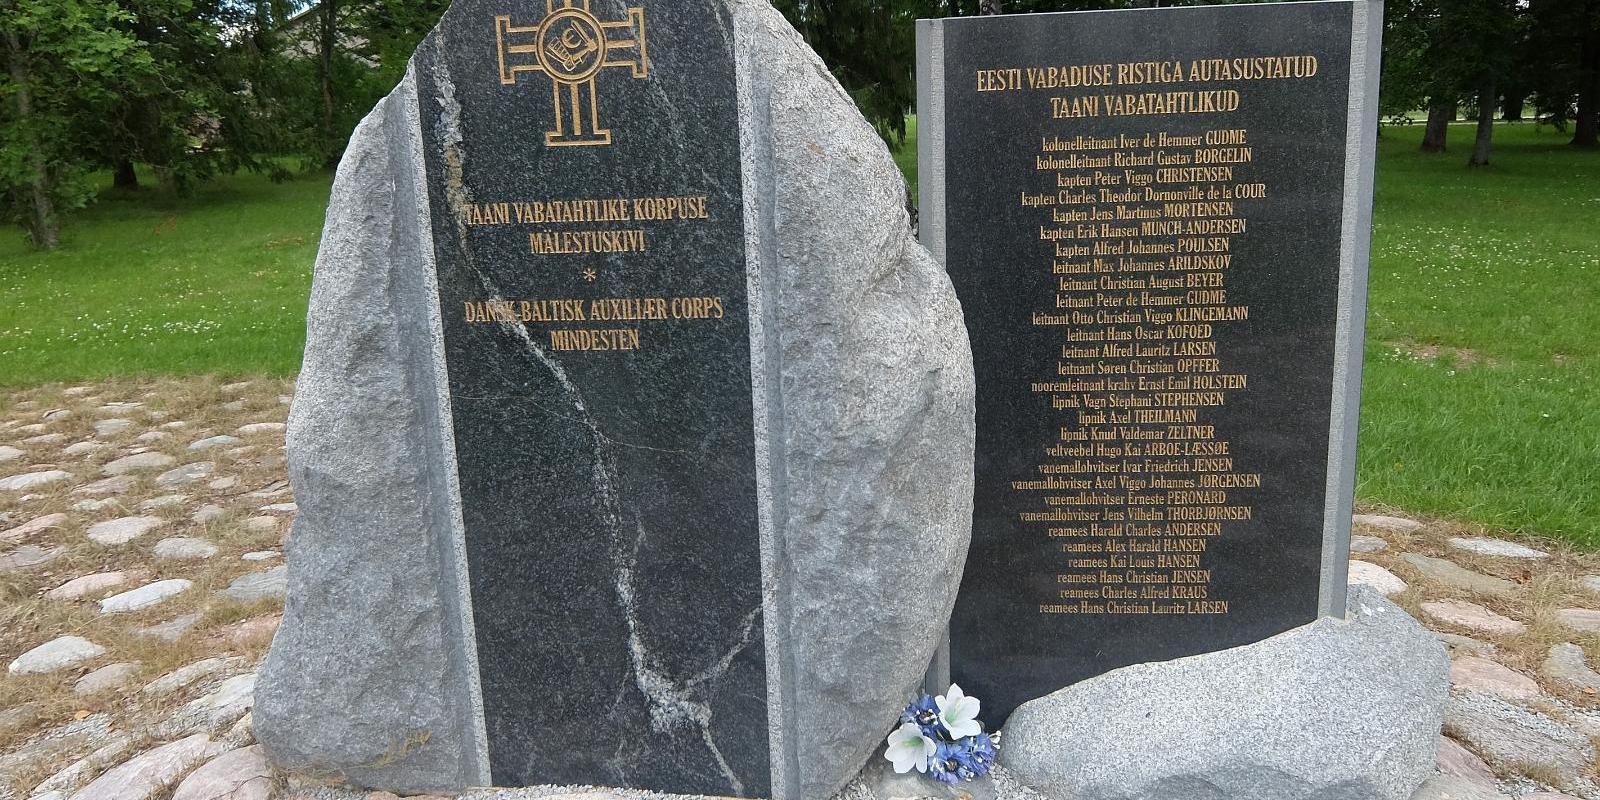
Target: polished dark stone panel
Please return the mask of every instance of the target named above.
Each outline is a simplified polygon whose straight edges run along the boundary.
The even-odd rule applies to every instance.
[[[767,702],[737,104],[729,21],[712,1],[552,4],[539,0],[460,0],[416,59],[471,596],[492,777],[497,785],[592,784],[710,795],[764,796],[769,790]],[[520,300],[720,297],[718,315],[694,320],[468,322],[465,304],[495,298]],[[463,225],[459,218],[468,203],[703,196],[708,219]],[[533,254],[533,232],[643,230],[648,245],[641,253]],[[640,349],[564,350],[553,347],[552,329],[637,329]],[[553,87],[550,69],[576,76],[593,67],[594,107],[586,85]],[[612,25],[597,29],[574,8]]]
[[[998,726],[1019,704],[1086,678],[1133,663],[1159,661],[1246,644],[1311,621],[1317,616],[1326,487],[1349,70],[1351,7],[1337,2],[1040,15],[950,21],[945,36],[947,265],[964,308],[974,352],[977,389],[977,480],[973,540],[951,630],[953,679],[984,701],[985,721]],[[1249,375],[1249,391],[1235,392],[1226,407],[1205,410],[1246,466],[1263,474],[1263,487],[1248,493],[1256,515],[1250,522],[1230,522],[1206,555],[1213,596],[1233,601],[1231,613],[1213,616],[1060,615],[1039,613],[1038,605],[1055,597],[1055,575],[1066,558],[1039,530],[1019,522],[1012,480],[1031,478],[1063,415],[1028,383],[1049,378],[1062,337],[1031,325],[1027,311],[1042,306],[1040,280],[1051,280],[1048,251],[1041,248],[1038,210],[1018,208],[1017,192],[1043,186],[1029,153],[1038,153],[1042,135],[1099,137],[1161,131],[1184,135],[1221,127],[1247,128],[1257,157],[1248,173],[1269,185],[1272,196],[1248,211],[1249,233],[1234,237],[1234,265],[1226,275],[1230,302],[1250,305],[1249,321],[1218,325],[1216,340],[1230,371]],[[1314,80],[1238,82],[1244,101],[1238,113],[1049,120],[1040,108],[1054,92],[976,92],[975,69],[1294,54],[1316,55],[1320,72]],[[1151,92],[1214,87],[1158,84],[1103,92]]]

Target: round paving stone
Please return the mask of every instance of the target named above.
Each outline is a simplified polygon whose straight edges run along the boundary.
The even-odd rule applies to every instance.
[[[176,463],[176,458],[157,452],[143,452],[117,459],[105,465],[102,469],[103,474],[110,476],[119,476],[139,471],[159,469],[168,467]]]
[[[26,569],[46,564],[57,559],[67,551],[65,546],[45,547],[34,545],[25,545],[0,555],[0,572]]]
[[[95,422],[94,427],[97,436],[108,437],[121,433],[133,427],[135,423],[131,419],[121,418],[108,418]]]
[[[222,594],[232,599],[244,602],[254,602],[265,599],[283,597],[286,591],[287,571],[286,565],[280,565],[271,569],[242,576],[232,581]]]
[[[21,458],[25,455],[25,451],[9,445],[0,445],[0,463],[16,460]]]
[[[1404,581],[1379,565],[1353,559],[1349,564],[1348,584],[1353,585],[1366,585],[1386,596],[1392,596],[1406,591],[1409,587]]]
[[[92,441],[86,441],[78,442],[68,446],[62,450],[63,454],[68,456],[75,457],[94,453],[109,447],[105,442]]]
[[[219,435],[200,439],[191,443],[187,449],[191,451],[201,451],[222,446],[231,446],[239,444],[243,441],[237,437],[226,435]]]
[[[1388,548],[1387,541],[1378,537],[1359,535],[1354,535],[1351,541],[1351,552],[1356,553],[1371,553],[1382,552]]]
[[[130,662],[119,662],[98,669],[84,676],[74,684],[74,692],[82,697],[127,686],[138,672],[138,664]]]
[[[1556,617],[1560,623],[1572,629],[1587,633],[1600,633],[1600,610],[1581,608],[1567,608],[1556,611]]]
[[[82,637],[69,635],[60,637],[25,652],[9,665],[10,674],[35,674],[51,672],[97,658],[105,653],[106,649]]]
[[[272,773],[262,749],[257,745],[234,750],[221,755],[197,769],[179,784],[170,800],[269,800],[273,790]]]
[[[1538,684],[1530,678],[1490,660],[1474,656],[1460,657],[1451,663],[1450,678],[1453,688],[1486,693],[1514,701],[1527,701],[1538,697],[1541,693]]]
[[[132,476],[120,475],[102,479],[74,489],[74,494],[95,495],[101,495],[122,494],[132,490],[138,483]]]
[[[1588,737],[1570,729],[1543,713],[1485,694],[1470,692],[1452,692],[1446,715],[1446,728],[1493,766],[1509,767],[1515,765],[1538,764],[1569,780],[1587,773],[1594,765],[1595,749]]]
[[[189,590],[193,585],[191,581],[184,579],[169,579],[159,581],[101,600],[99,604],[101,612],[106,614],[127,613],[141,610],[152,607]]]
[[[1502,596],[1512,592],[1518,587],[1513,582],[1475,572],[1462,567],[1448,560],[1411,553],[1402,555],[1402,559],[1420,572],[1428,580],[1445,585],[1450,588],[1487,595]]]
[[[69,520],[65,513],[55,513],[38,517],[9,530],[0,533],[0,542],[22,542],[39,533],[52,529],[61,527]]]
[[[157,477],[156,484],[162,487],[170,487],[188,484],[209,477],[215,470],[215,463],[207,461],[190,463],[164,473]]]
[[[13,475],[0,479],[0,492],[24,491],[54,484],[70,479],[72,475],[64,470],[44,470]]]
[[[247,530],[255,532],[265,532],[276,531],[279,527],[281,521],[277,518],[269,516],[257,516],[246,520],[244,524]]]
[[[105,546],[119,546],[125,544],[167,524],[166,520],[150,516],[131,516],[100,522],[90,527],[86,535],[92,541]]]
[[[108,771],[72,796],[69,800],[152,800],[190,771],[221,752],[222,748],[203,734],[197,734],[149,750]]]
[[[1462,778],[1489,787],[1496,786],[1496,776],[1492,769],[1478,756],[1456,741],[1447,737],[1440,736],[1437,760],[1438,769],[1442,774]]]
[[[57,600],[73,600],[92,595],[97,595],[124,583],[128,577],[121,570],[87,575],[72,579],[45,594],[47,598]]]
[[[1565,687],[1581,691],[1600,693],[1600,675],[1588,666],[1583,648],[1573,643],[1561,643],[1551,647],[1546,658],[1541,667],[1541,673],[1554,682]]]
[[[1506,558],[1535,560],[1548,558],[1550,554],[1517,543],[1484,537],[1451,537],[1447,543],[1454,549],[1482,555]]]
[[[139,510],[146,512],[159,509],[183,505],[188,499],[188,495],[176,494],[165,495],[150,499],[140,503]]]
[[[194,523],[203,525],[221,517],[225,515],[225,511],[221,507],[214,504],[206,504],[199,509],[190,517]]]
[[[1500,793],[1494,788],[1466,779],[1448,775],[1439,775],[1430,778],[1411,796],[1410,800],[1509,800],[1506,796]]]
[[[139,628],[134,631],[135,635],[146,638],[154,638],[162,641],[173,642],[178,640],[192,628],[201,618],[201,612],[193,612],[175,618],[166,622]]]
[[[286,424],[274,422],[258,422],[244,425],[238,429],[238,433],[245,436],[273,433],[283,433],[286,429]]]
[[[1355,525],[1399,532],[1410,532],[1418,530],[1422,527],[1421,523],[1416,521],[1392,516],[1378,515],[1357,514],[1352,517]]]
[[[153,680],[141,690],[145,694],[156,697],[163,697],[174,693],[205,678],[211,677],[227,669],[230,665],[229,659],[221,657],[212,657],[191,663]]]
[[[218,550],[217,546],[203,539],[191,537],[169,537],[158,542],[152,550],[157,559],[166,560],[182,560],[189,561],[209,559],[217,554]]]
[[[1423,602],[1420,607],[1424,615],[1440,622],[1455,625],[1479,632],[1493,634],[1517,634],[1526,630],[1526,626],[1521,622],[1504,617],[1476,604],[1455,600]]]

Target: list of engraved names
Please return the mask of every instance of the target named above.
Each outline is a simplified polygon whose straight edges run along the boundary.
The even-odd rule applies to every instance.
[[[1028,472],[1006,476],[1020,529],[1054,556],[1052,594],[1038,598],[1039,613],[1070,615],[1223,615],[1235,610],[1236,599],[1218,595],[1213,584],[1212,548],[1237,524],[1255,519],[1255,495],[1263,486],[1261,455],[1243,448],[1217,418],[1219,410],[1249,400],[1252,376],[1236,368],[1225,345],[1229,326],[1248,325],[1253,309],[1229,292],[1240,243],[1252,235],[1252,213],[1274,197],[1249,129],[1227,121],[1248,100],[1252,81],[1309,78],[1317,73],[1314,57],[1290,56],[976,71],[977,91],[1041,91],[1049,101],[1035,106],[1064,133],[1080,118],[1126,119],[1128,130],[1107,135],[1044,134],[1024,157],[1033,163],[1026,185],[1015,187],[1016,211],[1037,228],[1036,260],[1014,313],[1025,315],[1034,334],[1056,344],[1049,361],[1027,365],[1028,390],[1055,419],[1048,438],[1038,442]],[[1186,83],[1177,91],[1129,91],[1118,87],[1156,83]]]

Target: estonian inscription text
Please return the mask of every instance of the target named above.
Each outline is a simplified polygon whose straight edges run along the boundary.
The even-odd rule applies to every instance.
[[[1170,123],[1097,137],[1046,133],[1026,155],[1034,178],[1015,190],[1016,205],[1038,229],[1038,291],[1019,309],[1035,331],[1057,343],[1051,362],[1037,364],[1028,389],[1057,417],[1051,437],[1039,443],[1031,472],[1008,477],[1020,524],[1057,554],[1051,595],[1038,600],[1040,614],[1229,614],[1234,601],[1213,592],[1212,546],[1237,522],[1254,519],[1253,493],[1262,487],[1262,464],[1213,419],[1218,411],[1249,395],[1252,376],[1233,369],[1217,334],[1228,326],[1248,324],[1252,308],[1229,293],[1238,244],[1252,234],[1251,211],[1270,197],[1274,188],[1251,176],[1259,164],[1250,129],[1203,117],[1174,117]],[[1319,68],[1314,56],[1280,55],[1248,58],[978,69],[974,76],[978,92],[1038,92],[1037,112],[1046,128],[1080,118],[1202,114],[1227,115],[1248,102],[1250,81],[1310,79]],[[1191,83],[1161,91],[1136,91],[1130,86]]]

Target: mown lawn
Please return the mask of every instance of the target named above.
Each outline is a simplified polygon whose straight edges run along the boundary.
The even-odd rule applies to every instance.
[[[1421,126],[1386,128],[1380,144],[1358,490],[1360,501],[1571,540],[1600,549],[1600,187],[1600,154],[1573,152],[1560,133],[1526,124],[1499,127],[1493,166],[1472,171],[1463,167],[1471,127],[1456,126],[1453,151],[1441,156],[1417,152]],[[0,237],[0,281],[8,301],[0,310],[0,386],[162,373],[293,374],[299,362],[310,272],[328,189],[327,177],[308,177],[282,184],[236,175],[180,200],[155,191],[107,199],[73,219],[58,253],[31,253],[12,229]],[[895,159],[915,183],[915,128]]]
[[[191,197],[181,198],[153,188],[129,194],[107,192],[98,203],[68,219],[61,249],[46,254],[29,250],[16,227],[0,227],[0,354],[0,386],[124,376],[207,373],[287,375],[297,371],[304,339],[304,315],[311,271],[330,183],[323,175],[274,184],[261,176],[238,175],[200,187]]]
[[[1511,529],[1559,536],[1600,548],[1600,286],[1600,153],[1574,152],[1560,133],[1525,124],[1499,126],[1491,167],[1469,170],[1462,166],[1472,131],[1468,125],[1452,128],[1453,151],[1442,156],[1419,153],[1421,126],[1385,129],[1379,155],[1358,489],[1359,498]]]

